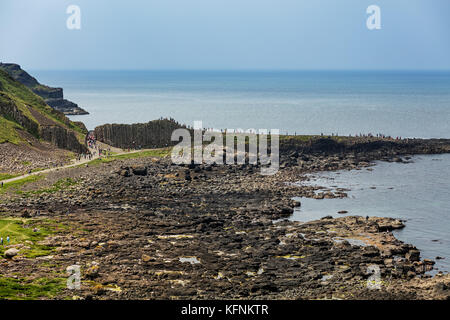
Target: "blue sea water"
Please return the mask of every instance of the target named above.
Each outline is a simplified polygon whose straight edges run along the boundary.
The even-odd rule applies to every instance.
[[[64,88],[65,97],[89,111],[90,115],[70,117],[82,121],[91,129],[105,123],[128,123],[145,122],[162,117],[171,117],[182,123],[193,125],[193,121],[202,120],[204,127],[220,129],[224,128],[237,129],[280,129],[282,133],[355,135],[361,133],[383,133],[395,137],[450,138],[450,72],[338,71],[277,72],[223,71],[32,71],[41,83]],[[348,210],[349,214],[387,216],[407,219],[407,227],[396,234],[400,239],[418,246],[425,258],[446,257],[436,263],[438,269],[450,272],[450,195],[449,191],[450,171],[450,155],[416,157],[413,164],[378,163],[372,171],[354,171],[325,174],[319,182],[329,181],[340,187],[351,187],[349,199],[323,200],[303,199],[300,211],[296,211],[292,218],[302,221],[336,213],[340,210]]]
[[[334,172],[324,172],[311,176],[309,181],[303,184],[320,186],[332,191],[338,188],[345,188],[350,189],[347,198],[329,199],[318,200],[314,199],[300,198],[302,206],[295,211],[291,219],[304,222],[316,220],[328,215],[335,217],[340,217],[348,215],[390,217],[406,220],[405,228],[394,233],[397,238],[407,243],[413,244],[421,250],[422,258],[434,259],[439,256],[446,259],[436,260],[435,270],[450,272],[450,190],[449,186],[450,176],[450,153],[442,155],[425,155],[413,156],[413,163],[399,163],[377,162],[376,166],[372,167],[373,171],[364,170],[346,170]],[[337,213],[340,211],[349,211],[345,215]]]
[[[172,117],[178,121],[190,125],[196,120],[202,120],[204,127],[221,129],[225,128],[236,129],[280,129],[282,133],[303,134],[337,133],[341,135],[364,133],[382,133],[393,136],[433,138],[442,137],[450,138],[450,72],[378,71],[303,71],[114,71],[32,71],[34,75],[43,83],[64,88],[65,97],[77,103],[91,113],[91,115],[70,117],[75,120],[82,120],[90,129],[105,123],[128,123],[145,122],[162,117]]]

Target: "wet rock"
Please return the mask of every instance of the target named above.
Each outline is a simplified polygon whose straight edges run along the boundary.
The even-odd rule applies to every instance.
[[[300,207],[301,206],[301,202],[300,201],[294,200],[293,203],[293,207]]]
[[[410,250],[405,256],[405,258],[409,261],[413,262],[415,261],[419,261],[420,259],[420,251],[416,250]]]
[[[291,215],[294,211],[291,207],[285,206],[287,207],[282,207],[281,210],[281,214],[284,215]]]

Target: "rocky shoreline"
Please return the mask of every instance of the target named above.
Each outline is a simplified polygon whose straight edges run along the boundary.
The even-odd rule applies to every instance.
[[[24,186],[20,193],[8,192],[0,195],[1,209],[4,215],[37,221],[51,219],[66,226],[40,243],[53,249],[49,255],[36,258],[26,258],[26,248],[20,247],[14,257],[0,260],[0,273],[5,277],[12,277],[18,271],[25,276],[44,277],[51,272],[64,274],[67,266],[77,264],[81,267],[82,285],[79,291],[62,290],[55,298],[106,299],[448,299],[450,295],[450,275],[439,275],[432,278],[424,273],[434,265],[432,261],[420,260],[420,252],[412,245],[403,243],[392,235],[392,230],[404,227],[402,221],[386,218],[345,217],[333,219],[329,217],[304,224],[283,220],[291,215],[295,207],[301,205],[293,197],[315,197],[317,188],[294,183],[306,178],[305,173],[327,170],[352,169],[370,166],[374,160],[404,161],[409,154],[449,152],[449,141],[424,141],[410,144],[383,142],[375,149],[372,143],[346,144],[345,148],[321,147],[286,143],[281,145],[281,169],[275,176],[262,176],[255,165],[192,165],[178,166],[171,163],[170,158],[149,157],[114,161],[68,169],[48,174],[45,178]],[[372,289],[366,284],[374,267],[380,272],[380,289]],[[48,191],[48,187],[67,177],[75,182],[64,188]],[[327,197],[346,197],[343,191],[322,196]]]

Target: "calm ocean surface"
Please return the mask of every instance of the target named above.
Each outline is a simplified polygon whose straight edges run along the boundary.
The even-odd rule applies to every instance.
[[[171,117],[182,123],[193,125],[194,120],[203,120],[203,126],[219,129],[228,128],[280,129],[282,133],[303,134],[337,133],[341,135],[364,133],[382,133],[396,137],[450,138],[450,72],[258,72],[130,71],[32,71],[41,83],[64,88],[65,97],[90,112],[88,116],[74,116],[70,119],[83,121],[90,130],[103,123],[128,123],[145,122],[162,117]],[[439,270],[450,271],[450,155],[416,156],[413,164],[379,163],[372,172],[365,170],[322,174],[317,184],[352,188],[348,199],[322,200],[302,199],[302,208],[294,213],[293,219],[304,221],[331,214],[336,216],[338,210],[348,210],[349,214],[386,216],[407,219],[407,227],[395,234],[402,240],[413,244],[422,250],[422,257],[434,259],[438,255],[446,258],[436,262]]]
[[[398,163],[377,162],[376,166],[372,167],[373,171],[361,170],[330,172],[315,174],[307,184],[318,185],[332,190],[337,187],[351,189],[347,198],[339,199],[326,199],[320,200],[303,198],[299,198],[302,204],[300,208],[296,209],[291,219],[304,222],[319,219],[328,215],[339,217],[345,216],[336,212],[344,210],[349,212],[344,215],[393,217],[406,220],[406,227],[399,231],[395,231],[395,236],[404,242],[413,244],[421,250],[422,258],[434,259],[438,256],[446,258],[442,260],[436,260],[436,269],[444,271],[450,271],[450,190],[449,186],[450,176],[450,154],[442,155],[422,155],[413,157],[413,163],[406,164]]]
[[[163,117],[172,117],[178,121],[190,125],[196,120],[202,120],[204,126],[213,128],[248,129],[252,128],[279,129],[283,132],[307,134],[336,133],[343,135],[362,133],[382,133],[394,136],[431,138],[440,137],[450,138],[450,72],[278,72],[150,71],[32,71],[38,80],[45,84],[63,87],[66,99],[72,100],[91,113],[87,116],[77,116],[71,118],[83,121],[90,129],[105,123],[128,123],[145,122]]]

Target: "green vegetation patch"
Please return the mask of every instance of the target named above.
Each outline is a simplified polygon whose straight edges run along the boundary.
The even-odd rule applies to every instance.
[[[63,178],[61,179],[60,179],[50,187],[37,190],[29,191],[25,191],[17,190],[16,193],[26,196],[37,195],[45,193],[55,193],[69,187],[77,184],[77,181],[74,180],[70,178]]]
[[[148,150],[132,153],[125,154],[113,155],[112,158],[121,160],[126,159],[130,159],[146,157],[164,157],[170,154],[171,150],[171,148],[163,148],[161,149],[156,149]]]
[[[56,231],[64,228],[65,227],[51,220],[16,218],[4,218],[0,220],[0,235],[3,239],[3,246],[0,245],[0,259],[4,258],[4,252],[9,249],[8,246],[14,246],[19,250],[19,254],[28,258],[32,258],[49,255],[53,251],[52,247],[38,243],[51,234],[55,233]],[[8,235],[10,238],[10,243],[7,242]]]
[[[23,140],[19,135],[16,130],[20,129],[24,129],[17,123],[0,116],[0,143],[4,143],[8,142],[10,143],[17,144],[16,145],[23,141]]]
[[[4,173],[0,173],[0,181],[11,179],[16,177],[20,175],[21,174],[14,174]]]
[[[66,233],[69,226],[52,219],[34,218],[19,218],[9,217],[4,213],[0,215],[0,235],[3,239],[3,245],[0,245],[0,262],[5,259],[3,253],[11,247],[13,247],[19,250],[18,256],[29,258],[35,258],[41,256],[47,256],[52,253],[55,247],[41,244],[48,236],[64,229]],[[34,278],[22,278],[20,273],[14,273],[17,277],[8,277],[0,275],[0,299],[17,300],[27,300],[50,299],[56,297],[63,291],[66,286],[66,280],[60,272],[47,272],[44,277]],[[47,265],[47,267],[59,267],[50,261],[43,261],[42,266]],[[9,246],[6,239],[9,236],[10,238]]]
[[[0,299],[15,300],[35,300],[48,298],[52,298],[60,293],[66,286],[66,279],[62,278],[42,278],[31,280],[25,278],[17,279],[0,276]]]
[[[21,192],[20,188],[25,184],[37,181],[43,178],[43,176],[41,175],[32,175],[18,180],[6,183],[4,185],[0,190],[0,194],[6,193],[9,190],[14,190],[17,192]]]
[[[141,151],[130,153],[123,154],[113,155],[106,157],[98,158],[87,163],[90,165],[99,165],[103,163],[106,163],[111,162],[117,160],[121,160],[141,158],[150,157],[164,157],[170,155],[170,153],[172,149],[170,148],[163,148],[161,149],[156,149]]]

